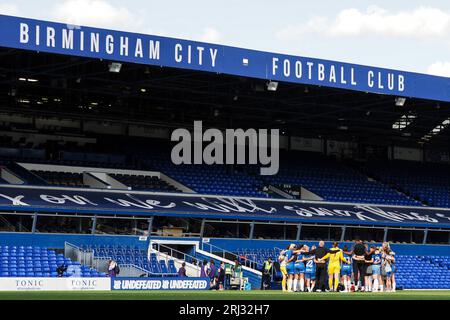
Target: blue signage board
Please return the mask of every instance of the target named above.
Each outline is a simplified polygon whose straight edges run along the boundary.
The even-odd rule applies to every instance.
[[[186,40],[64,24],[10,16],[0,15],[0,46],[4,47],[108,60],[186,69],[242,76],[246,77],[329,87],[367,92],[450,102],[450,78],[440,77],[367,66],[253,50]]]
[[[0,210],[10,210],[26,212],[40,212],[79,213],[112,215],[185,216],[203,218],[251,220],[268,221],[288,221],[297,222],[384,225],[439,227],[450,227],[450,209],[423,207],[408,207],[362,204],[353,204],[276,199],[214,196],[191,194],[176,194],[124,191],[91,190],[71,188],[48,188],[8,186],[0,186]]]
[[[155,278],[144,278],[111,278],[111,290],[116,291],[152,291],[157,290],[161,291],[178,290],[208,290],[210,287],[210,280],[207,278],[179,278],[175,277]]]

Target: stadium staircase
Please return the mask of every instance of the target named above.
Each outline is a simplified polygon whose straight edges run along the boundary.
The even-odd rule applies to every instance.
[[[47,181],[46,181],[42,178],[28,170],[22,166],[15,162],[11,162],[5,167],[26,184],[33,185],[48,185]]]
[[[214,260],[217,268],[221,262],[233,265],[235,264],[235,260],[240,260],[238,255],[234,253],[202,241],[188,241],[187,243],[191,245],[190,252],[183,257],[183,259],[191,264],[198,265],[205,260],[207,261]],[[248,259],[242,263],[243,278],[247,278],[253,289],[259,289],[261,284],[262,272],[256,269],[259,266],[253,261]],[[167,241],[161,242],[155,240],[150,243],[151,253],[161,252],[165,252],[174,259],[178,259],[172,254],[177,250],[170,251],[170,245]],[[172,244],[179,244],[181,243],[173,240]]]
[[[402,203],[405,205],[423,206],[427,206],[429,204],[418,196],[414,196],[411,192],[399,185],[388,181],[378,174],[373,169],[369,168],[365,165],[360,164],[353,162],[350,165],[353,169],[368,177],[370,179],[379,184],[390,188],[399,194],[411,201],[411,203]],[[392,176],[395,177],[396,173],[392,171]]]
[[[158,243],[158,246],[149,246],[149,253],[150,261],[153,267],[156,267],[157,265],[166,264],[172,269],[177,270],[181,267],[182,263],[185,263],[186,273],[188,277],[200,277],[200,267],[197,262],[197,258],[193,256],[170,247],[163,244]]]
[[[235,256],[237,261],[241,260],[234,254],[224,249],[217,247],[205,242],[201,242],[196,249],[196,253],[198,257],[205,259],[214,259],[217,265],[223,262],[234,265],[235,261],[229,259],[227,256]],[[254,261],[248,259],[244,261],[242,267],[243,273],[243,277],[247,278],[253,289],[259,289],[261,285],[262,277],[262,272],[256,269],[257,265]]]
[[[450,172],[447,165],[431,163],[418,163],[410,161],[403,161],[397,160],[393,161],[380,163],[368,163],[366,166],[366,171],[393,188],[400,190],[420,202],[426,205],[436,207],[442,207],[446,208],[450,207]]]

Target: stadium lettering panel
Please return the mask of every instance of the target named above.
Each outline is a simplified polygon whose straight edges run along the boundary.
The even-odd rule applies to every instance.
[[[114,57],[117,54],[123,57],[133,57],[137,59],[160,60],[161,40],[145,39],[145,40],[140,37],[132,37],[122,35],[118,37],[112,34],[103,34],[99,32],[91,32],[87,33],[74,27],[60,29],[60,34],[57,34],[56,28],[47,26],[44,31],[44,39],[41,39],[41,26],[38,24],[34,26],[34,32],[30,32],[30,26],[26,23],[20,23],[20,44],[27,44],[33,42],[37,47],[42,45],[48,48],[54,48],[58,47],[66,50],[77,51],[81,52],[85,51],[98,54],[102,52]],[[180,63],[196,64],[201,67],[206,61],[205,46],[193,46],[189,44],[185,46],[180,43],[176,43],[173,50],[175,62]],[[217,48],[209,48],[208,53],[208,62],[211,67],[215,68],[218,50]]]
[[[446,78],[338,62],[258,51],[213,44],[162,37],[71,25],[0,15],[0,46],[4,47],[109,60],[188,69],[270,80],[294,82],[310,85],[319,85],[360,91],[446,101],[450,101],[450,78]]]
[[[111,278],[111,290],[208,290],[210,287],[210,282],[208,278],[198,278],[180,279],[174,278],[170,279],[158,278]]]
[[[331,203],[306,202],[290,200],[273,200],[253,198],[171,194],[163,194],[139,192],[105,191],[90,191],[55,188],[46,189],[29,187],[6,187],[0,187],[0,210],[86,213],[96,214],[153,215],[163,215],[201,217],[239,219],[284,220],[336,223],[373,224],[423,226],[450,227],[450,210],[418,207],[398,207],[375,205],[358,205]]]
[[[305,78],[314,84],[321,85],[335,85],[344,88],[353,87],[356,89],[361,86],[366,86],[367,90],[371,89],[401,93],[405,91],[405,76],[398,72],[391,72],[375,71],[369,68],[356,68],[347,65],[327,62],[316,62],[309,60],[301,60],[297,58],[294,59],[284,58],[281,62],[279,57],[272,58],[272,71],[271,75],[276,79],[283,80],[294,78],[299,79]]]

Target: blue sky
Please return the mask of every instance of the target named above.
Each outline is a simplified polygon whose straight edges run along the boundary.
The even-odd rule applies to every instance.
[[[0,13],[93,26],[198,40],[262,50],[328,59],[439,75],[450,76],[450,1],[431,1],[407,0],[386,1],[366,0],[313,1],[293,0],[274,1],[260,0],[229,0],[225,1],[201,0],[127,0],[0,0]]]

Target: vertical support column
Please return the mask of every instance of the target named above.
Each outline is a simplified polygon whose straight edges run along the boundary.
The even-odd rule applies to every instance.
[[[95,215],[92,219],[92,227],[91,234],[94,235],[96,230],[97,219],[97,215]]]
[[[31,232],[34,233],[36,232],[37,219],[38,219],[37,213],[35,212],[32,219],[33,219]]]
[[[250,230],[249,239],[253,239],[254,233],[255,222],[253,220],[252,223],[250,225]]]
[[[428,229],[425,229],[424,231],[424,235],[422,244],[426,244],[428,235]]]
[[[297,228],[296,241],[299,241],[301,236],[301,231],[302,225],[301,223],[297,225]]]
[[[340,239],[340,242],[344,242],[345,238],[346,227],[345,225],[341,227],[342,231]]]
[[[149,238],[151,238],[152,231],[153,227],[153,221],[154,217],[153,216],[149,218],[148,221],[148,226],[147,233]]]
[[[388,228],[384,228],[384,231],[383,242],[386,242],[387,240],[387,238]]]
[[[205,220],[206,219],[202,219],[200,233],[200,242],[202,243],[203,238],[204,236]]]

